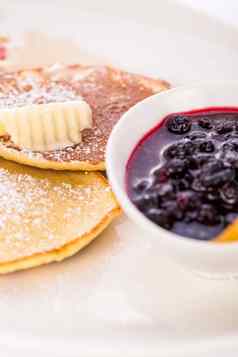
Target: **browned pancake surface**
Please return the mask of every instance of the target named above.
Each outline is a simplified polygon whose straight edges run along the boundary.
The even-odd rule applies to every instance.
[[[113,127],[122,115],[125,112],[132,106],[143,99],[170,86],[166,82],[149,78],[134,74],[129,73],[105,66],[85,66],[75,65],[64,67],[54,67],[42,69],[25,70],[9,73],[1,74],[0,79],[0,108],[5,107],[22,106],[27,104],[38,103],[60,102],[77,99],[80,95],[88,102],[92,109],[93,117],[93,128],[84,130],[81,143],[73,147],[69,147],[62,150],[41,153],[37,153],[37,156],[48,161],[61,162],[87,162],[91,165],[97,165],[104,162],[105,147],[110,134]],[[30,157],[34,156],[34,153],[29,152]],[[10,147],[11,143],[4,143]]]

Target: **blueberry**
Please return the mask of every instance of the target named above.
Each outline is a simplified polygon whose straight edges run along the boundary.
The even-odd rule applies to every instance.
[[[206,192],[205,199],[206,201],[214,203],[216,201],[218,202],[220,197],[219,192],[216,190],[212,191]]]
[[[234,182],[230,182],[232,183],[226,183],[220,190],[220,194],[221,198],[225,203],[229,205],[233,205],[238,203],[238,184]]]
[[[238,131],[238,117],[236,114],[235,116],[234,120],[235,118],[234,124],[234,128],[237,133]]]
[[[202,178],[202,184],[206,187],[213,186],[211,187],[218,186],[219,186],[225,183],[233,180],[235,176],[235,170],[232,168],[227,168],[213,173],[209,173],[205,174]]]
[[[226,162],[234,167],[238,167],[238,141],[236,140],[228,140],[220,149],[220,154],[223,161]]]
[[[187,165],[188,170],[194,170],[198,169],[199,166],[197,162],[196,158],[191,156],[192,157],[189,157],[186,159]]]
[[[164,183],[169,180],[168,179],[169,175],[167,170],[166,167],[158,167],[154,169],[150,173],[152,177],[154,183]]]
[[[172,200],[170,201],[164,201],[166,202],[162,203],[162,206],[161,206],[166,213],[175,220],[181,220],[183,218],[183,214],[182,210],[180,210],[176,201],[177,200]]]
[[[225,137],[229,134],[225,135],[221,135],[214,132],[215,133],[211,133],[211,139],[216,142],[220,143],[226,141]]]
[[[166,184],[159,185],[155,187],[156,192],[157,192],[159,197],[164,200],[169,200],[175,196],[175,195],[172,184],[170,183],[164,183]]]
[[[167,171],[169,176],[173,178],[181,177],[184,173],[187,167],[187,164],[185,160],[179,159],[173,159],[167,163],[166,166]]]
[[[163,152],[163,156],[167,159],[169,160],[174,158],[178,158],[183,159],[193,154],[195,150],[196,147],[195,147],[194,143],[193,143],[189,141],[183,141],[185,140],[181,141],[180,141],[174,144],[169,145]]]
[[[200,196],[196,192],[190,191],[186,191],[182,192],[179,192],[177,195],[177,201],[178,205],[181,210],[192,210],[196,208],[200,205]]]
[[[203,204],[198,212],[197,218],[198,222],[208,225],[214,225],[220,222],[220,218],[217,211],[216,210],[212,205],[208,204]]]
[[[214,158],[214,157],[213,155],[213,159],[206,164],[203,168],[203,170],[206,174],[206,171],[210,173],[214,173],[224,168],[224,163],[220,160]]]
[[[196,146],[192,141],[188,141],[184,143],[184,148],[186,155],[186,156],[190,156],[191,155],[195,152],[196,148]]]
[[[185,173],[184,178],[185,179],[191,184],[193,182],[194,178],[194,177],[191,172],[190,173],[189,171]]]
[[[238,133],[229,133],[225,135],[223,136],[225,137],[223,137],[225,141],[231,139],[236,139],[237,141],[238,137]]]
[[[137,206],[139,210],[144,211],[152,207],[158,207],[159,203],[159,197],[157,192],[155,191],[150,191],[152,192],[147,192],[137,196],[133,198],[133,203]]]
[[[234,140],[229,140],[223,144],[222,149],[223,152],[231,151],[238,152],[238,140],[232,139]]]
[[[199,154],[194,157],[194,162],[196,166],[196,168],[202,167],[204,165],[212,161],[213,159],[214,161],[214,156],[210,155],[203,153],[205,154]]]
[[[234,178],[235,172],[235,170],[231,168],[225,168],[223,163],[221,160],[217,160],[213,159],[213,160],[203,165],[202,169],[198,175],[197,176],[192,185],[192,188],[196,191],[205,191],[220,185],[224,184],[227,180],[230,181]]]
[[[225,220],[225,225],[232,224],[238,217],[238,212],[231,212],[227,214],[226,213]]]
[[[206,187],[203,184],[199,178],[195,178],[195,179],[192,184],[191,187],[195,192],[202,192],[206,191]]]
[[[202,139],[206,138],[207,134],[205,132],[201,131],[194,131],[192,132],[186,136],[185,135],[185,139],[188,139],[193,141],[194,140],[198,139]]]
[[[173,184],[174,184],[175,191],[178,192],[182,191],[187,190],[190,188],[191,184],[189,181],[184,178],[183,179],[177,180],[175,180]]]
[[[199,146],[200,152],[209,153],[211,153],[215,151],[215,147],[212,141],[210,140],[206,141],[203,141],[202,144],[201,142]]]
[[[164,228],[168,229],[172,229],[171,228],[173,224],[173,220],[167,212],[163,210],[155,208],[152,208],[147,211],[146,215],[149,219],[158,224]]]
[[[187,190],[189,189],[193,180],[193,178],[192,174],[188,171],[186,172],[185,170],[185,173],[181,176],[183,177],[177,177],[172,180],[172,182],[175,192],[177,192]]]
[[[198,125],[204,129],[212,129],[213,126],[209,118],[203,117],[204,118],[200,118],[198,121]]]
[[[228,121],[229,122],[223,122],[218,124],[215,129],[218,134],[221,135],[229,133],[232,131],[233,131],[233,125],[232,123]]]
[[[163,156],[167,159],[180,158],[184,158],[186,156],[186,152],[185,151],[182,143],[176,143],[178,144],[173,144],[168,146],[163,152]]]
[[[191,211],[187,211],[184,219],[185,222],[188,223],[195,221],[196,221],[197,217],[197,211],[195,210],[189,210]]]
[[[182,115],[174,115],[168,119],[166,125],[167,125],[167,129],[174,134],[184,134],[188,132],[190,130],[191,126],[191,121],[186,117]]]
[[[136,192],[140,193],[146,190],[150,185],[150,183],[148,179],[146,179],[142,178],[144,179],[139,179],[133,184],[133,188]]]
[[[201,175],[204,176],[214,174],[221,171],[225,168],[224,163],[223,161],[215,158],[213,154],[213,158],[210,160],[205,164],[203,166],[201,170]]]
[[[221,156],[224,161],[224,164],[225,162],[227,166],[230,165],[235,168],[238,168],[238,154],[236,152],[228,151],[224,153]]]

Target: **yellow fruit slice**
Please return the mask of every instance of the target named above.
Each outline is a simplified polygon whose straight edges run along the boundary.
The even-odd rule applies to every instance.
[[[218,243],[232,243],[236,241],[238,241],[238,219],[231,224],[222,232],[213,240],[213,242]]]

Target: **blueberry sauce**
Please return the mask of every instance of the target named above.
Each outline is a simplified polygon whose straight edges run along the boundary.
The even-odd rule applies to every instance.
[[[140,140],[130,157],[127,164],[126,186],[129,197],[139,210],[153,222],[179,235],[201,240],[210,240],[214,238],[238,217],[238,108],[225,108],[209,108],[187,112],[170,114]]]

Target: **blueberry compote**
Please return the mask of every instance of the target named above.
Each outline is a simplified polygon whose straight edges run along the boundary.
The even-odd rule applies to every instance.
[[[238,108],[209,108],[205,109],[169,115],[156,127],[143,137],[134,150],[127,164],[127,176],[126,180],[128,195],[137,208],[153,222],[180,235],[202,240],[209,240],[214,238],[228,225],[238,218]]]

